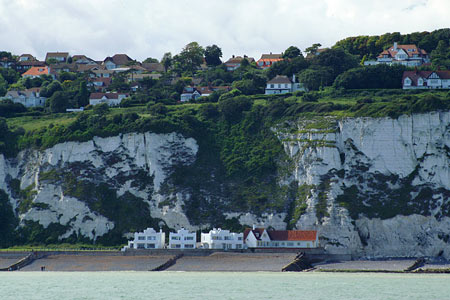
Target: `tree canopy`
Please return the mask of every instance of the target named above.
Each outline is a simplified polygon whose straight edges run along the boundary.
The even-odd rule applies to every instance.
[[[208,66],[216,66],[222,64],[222,62],[220,58],[222,57],[222,50],[217,45],[213,45],[211,46],[207,46],[205,50],[205,59]]]

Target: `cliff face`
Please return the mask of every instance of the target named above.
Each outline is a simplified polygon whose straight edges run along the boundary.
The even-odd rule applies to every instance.
[[[319,229],[322,246],[332,253],[350,253],[369,256],[396,256],[443,255],[450,259],[450,112],[405,116],[395,119],[384,118],[380,119],[362,118],[338,120],[333,118],[307,119],[273,128],[290,159],[282,162],[284,173],[279,180],[279,188],[294,187],[295,197],[287,200],[285,212],[269,212],[259,215],[232,210],[220,212],[228,219],[234,218],[242,224],[268,226],[284,230],[287,226],[302,229]],[[192,196],[187,189],[171,184],[169,178],[178,168],[195,163],[199,148],[196,141],[176,133],[166,134],[140,134],[128,134],[107,138],[95,138],[87,143],[67,142],[42,151],[29,150],[21,152],[15,159],[6,159],[0,155],[0,189],[5,191],[23,227],[35,222],[47,228],[53,224],[63,225],[58,238],[65,238],[74,234],[95,239],[115,230],[122,233],[129,229],[148,225],[195,229],[216,224],[193,225],[187,216],[185,204]],[[226,196],[220,195],[214,201],[227,202]]]
[[[298,220],[297,227],[318,227],[322,242],[330,252],[347,252],[371,256],[398,256],[443,255],[450,257],[449,231],[450,217],[450,113],[431,113],[410,116],[403,116],[398,119],[370,119],[362,118],[337,121],[332,118],[317,120],[300,120],[295,131],[279,130],[286,150],[295,162],[293,177],[297,180],[300,187],[307,186],[312,190],[303,197],[308,206]]]

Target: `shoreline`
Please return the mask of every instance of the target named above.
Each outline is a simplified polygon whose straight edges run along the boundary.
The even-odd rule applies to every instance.
[[[212,251],[208,253],[187,252],[182,255],[178,255],[173,252],[145,253],[139,252],[126,254],[119,252],[102,253],[70,251],[70,253],[53,251],[49,253],[34,253],[35,257],[26,265],[20,267],[18,271],[26,272],[41,271],[43,266],[45,271],[82,272],[111,271],[158,271],[189,272],[281,272],[284,267],[294,261],[297,252],[244,252]],[[409,274],[450,274],[450,262],[437,259],[426,259],[423,264],[413,269],[407,270],[416,264],[418,260],[411,258],[387,258],[374,260],[363,259],[353,260],[324,259],[312,263],[313,268],[301,272],[324,273],[386,273]],[[5,269],[28,256],[31,252],[16,253],[0,253],[0,269]]]

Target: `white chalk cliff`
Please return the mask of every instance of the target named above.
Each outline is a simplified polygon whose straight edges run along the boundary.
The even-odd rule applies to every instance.
[[[303,119],[274,128],[289,157],[292,171],[280,181],[280,186],[294,182],[301,188],[307,186],[310,190],[304,200],[306,204],[305,212],[295,220],[297,228],[319,229],[321,243],[330,253],[348,253],[373,257],[439,255],[450,257],[450,113],[445,111],[394,118]],[[11,180],[19,180],[21,190],[32,189],[32,205],[18,215],[22,225],[26,220],[38,222],[45,227],[52,223],[59,223],[68,227],[61,239],[76,232],[94,240],[116,227],[114,221],[91,209],[85,201],[65,192],[65,187],[56,179],[48,180],[51,170],[73,173],[78,179],[98,184],[104,182],[114,189],[118,197],[130,193],[147,204],[152,218],[162,219],[170,228],[199,229],[186,216],[183,202],[190,197],[189,191],[167,188],[167,180],[177,166],[190,165],[195,162],[199,146],[195,140],[178,134],[131,133],[107,138],[96,138],[87,142],[66,142],[45,150],[24,150],[17,157],[8,159],[0,155],[0,188],[8,194],[14,209],[23,201],[11,189]],[[267,226],[282,229],[286,228],[288,212],[271,212],[258,216],[247,212],[223,211],[225,218],[236,218],[241,224]]]

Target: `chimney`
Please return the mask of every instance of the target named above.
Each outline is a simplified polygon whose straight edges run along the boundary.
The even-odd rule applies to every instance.
[[[270,52],[270,55],[272,55],[272,52]]]
[[[253,224],[252,229],[255,230],[256,229],[255,224]]]
[[[232,58],[235,58],[235,55],[232,55]]]
[[[393,47],[396,52],[398,48],[397,47],[397,42],[394,42],[394,47]]]
[[[292,76],[292,82],[294,85],[296,81],[296,77],[294,73]]]
[[[161,227],[159,232],[162,233],[162,230]]]

